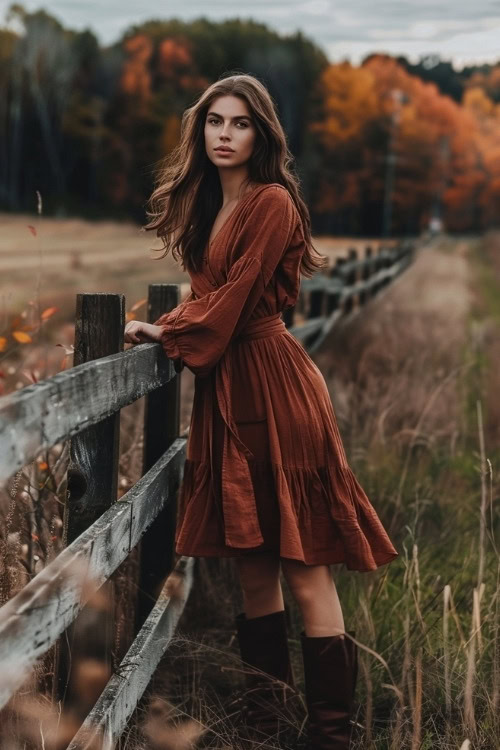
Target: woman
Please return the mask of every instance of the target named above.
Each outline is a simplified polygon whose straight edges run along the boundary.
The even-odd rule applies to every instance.
[[[376,513],[348,465],[324,378],[300,343],[287,331],[280,313],[297,302],[301,273],[310,277],[327,259],[313,253],[308,210],[299,193],[298,181],[289,168],[292,158],[268,90],[252,75],[230,75],[212,84],[184,114],[180,144],[169,158],[152,195],[147,230],[156,230],[168,251],[181,260],[191,279],[191,292],[185,301],[152,324],[129,321],[124,339],[132,344],[158,340],[179,373],[185,365],[195,374],[195,390],[183,480],[179,495],[175,551],[182,556],[234,556],[243,592],[244,611],[235,618],[242,659],[281,682],[293,685],[288,651],[280,568],[305,621],[301,639],[303,651],[310,749],[349,747],[350,717],[357,668],[356,645],[345,631],[342,612],[329,564],[344,562],[350,570],[371,571],[395,558],[397,554]],[[274,732],[274,722],[254,691],[255,698],[247,709],[254,725]]]

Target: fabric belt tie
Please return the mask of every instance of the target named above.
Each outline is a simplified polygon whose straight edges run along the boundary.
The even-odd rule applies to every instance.
[[[250,321],[238,336],[233,340],[237,341],[241,340],[245,341],[258,339],[280,334],[287,330],[284,322],[281,316],[281,312],[272,315],[263,317]]]
[[[239,438],[233,416],[231,400],[232,364],[232,355],[223,355],[216,366],[216,391],[219,409],[225,424],[221,472],[222,507],[224,520],[226,545],[239,548],[247,548],[259,546],[264,540],[260,528],[253,486],[248,460],[253,458],[253,454]],[[249,321],[245,327],[232,341],[236,343],[279,335],[287,331],[280,312]]]

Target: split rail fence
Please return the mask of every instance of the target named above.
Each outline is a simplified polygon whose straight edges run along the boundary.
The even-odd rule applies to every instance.
[[[118,665],[111,664],[111,678],[70,744],[68,750],[96,747],[113,748],[137,705],[173,635],[192,587],[194,558],[181,557],[175,565],[174,542],[177,491],[181,482],[185,457],[186,439],[179,436],[180,378],[158,343],[146,343],[124,350],[125,298],[118,294],[78,294],[75,324],[74,367],[0,398],[0,481],[5,481],[44,451],[69,440],[70,453],[63,530],[64,550],[0,609],[0,708],[8,703],[39,659],[54,647],[53,700],[63,703],[68,696],[75,639],[71,637],[89,599],[103,585],[114,606],[100,614],[100,630],[111,647],[117,617],[129,624],[125,640],[128,649]],[[328,273],[301,280],[301,294],[296,307],[304,322],[294,324],[294,307],[283,314],[288,329],[310,353],[317,350],[339,320],[359,309],[403,272],[413,259],[414,245],[407,241],[374,252],[368,247],[362,260],[353,249],[346,258],[339,259]],[[145,395],[142,477],[117,501],[120,410]],[[151,322],[180,303],[179,285],[153,284],[149,286],[147,320]],[[113,573],[135,553],[137,596],[117,597]],[[170,595],[169,573],[178,575],[175,595]]]

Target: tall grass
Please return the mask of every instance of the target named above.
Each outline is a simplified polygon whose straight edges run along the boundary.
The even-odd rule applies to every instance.
[[[401,554],[399,559],[375,572],[359,574],[331,566],[343,606],[347,630],[355,626],[360,662],[354,721],[354,750],[498,750],[500,731],[500,647],[499,624],[500,562],[498,547],[498,469],[500,458],[496,384],[500,385],[500,349],[497,345],[500,313],[493,290],[500,296],[500,271],[490,258],[498,240],[491,235],[481,240],[443,240],[420,253],[415,265],[369,310],[340,330],[316,358],[329,387],[350,461]],[[121,741],[120,749],[187,748],[194,738],[200,748],[232,748],[271,747],[273,743],[252,744],[241,739],[233,698],[244,689],[245,667],[238,658],[233,617],[243,604],[232,560],[199,559],[195,585],[175,637]],[[290,740],[281,747],[304,747],[305,712],[300,643],[301,617],[283,580],[285,599],[290,615],[290,648],[298,687],[286,714]],[[30,723],[17,703],[11,708],[19,723],[9,749],[40,747],[45,721],[40,708]],[[59,738],[47,731],[43,747],[60,748],[68,717],[58,716]],[[81,690],[99,690],[99,681],[83,671]],[[127,445],[129,474],[133,474],[134,437]],[[48,704],[39,692],[37,706]]]

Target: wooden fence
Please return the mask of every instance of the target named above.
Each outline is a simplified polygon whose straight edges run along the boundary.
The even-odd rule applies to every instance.
[[[346,316],[358,313],[368,301],[377,295],[400,275],[413,260],[416,246],[415,241],[405,240],[391,246],[381,246],[376,254],[369,245],[365,250],[365,257],[359,259],[357,249],[350,249],[347,256],[338,258],[327,274],[321,273],[316,274],[310,279],[303,279],[301,283],[301,293],[295,307],[285,311],[284,317],[287,327],[296,338],[301,341],[310,354],[315,352],[323,343],[337,322]],[[306,320],[294,326],[295,311],[301,313]]]
[[[50,447],[70,439],[70,459],[64,516],[63,551],[0,609],[0,707],[4,706],[26,678],[39,658],[53,647],[56,665],[52,688],[54,702],[67,700],[74,643],[71,635],[89,599],[103,585],[113,607],[100,613],[100,631],[111,645],[116,619],[129,624],[124,640],[129,647],[119,664],[110,664],[111,679],[70,744],[69,750],[95,747],[112,748],[125,727],[169,643],[190,592],[193,579],[193,558],[180,558],[174,568],[175,501],[184,466],[186,439],[179,437],[180,380],[158,343],[147,343],[122,351],[126,304],[123,295],[111,294],[77,294],[74,367],[0,398],[0,480],[6,480]],[[406,242],[374,253],[368,248],[362,261],[353,250],[346,259],[339,259],[328,275],[320,274],[302,282],[297,308],[304,318],[302,324],[294,323],[294,309],[285,312],[285,324],[310,352],[318,348],[340,318],[353,313],[399,275],[413,259],[414,246]],[[120,409],[145,395],[143,471],[137,483],[117,501]],[[151,322],[179,303],[179,286],[155,284],[149,286],[147,320]],[[135,553],[137,564],[133,569],[140,596],[117,597],[113,573]],[[178,578],[175,595],[171,595],[167,576],[173,572]]]
[[[193,558],[180,558],[175,571],[183,579],[173,598],[162,583],[172,568],[175,519],[175,498],[182,476],[186,440],[179,437],[180,380],[158,344],[148,343],[122,351],[126,304],[123,295],[85,294],[77,296],[74,367],[0,399],[0,480],[4,480],[34,459],[40,452],[70,438],[70,458],[64,524],[65,549],[0,609],[0,706],[4,705],[23,681],[34,663],[56,643],[53,698],[62,702],[70,682],[71,660],[67,644],[71,642],[71,626],[87,601],[106,581],[108,597],[116,606],[102,612],[98,630],[111,640],[115,620],[123,612],[129,625],[129,641],[138,632],[102,694],[69,748],[91,747],[97,740],[110,749],[124,728],[170,640],[191,587]],[[120,409],[145,395],[143,477],[117,501],[117,489]],[[114,597],[110,577],[140,543],[137,583],[141,596],[126,602]],[[152,321],[179,303],[178,285],[150,285],[148,303],[148,321]]]

